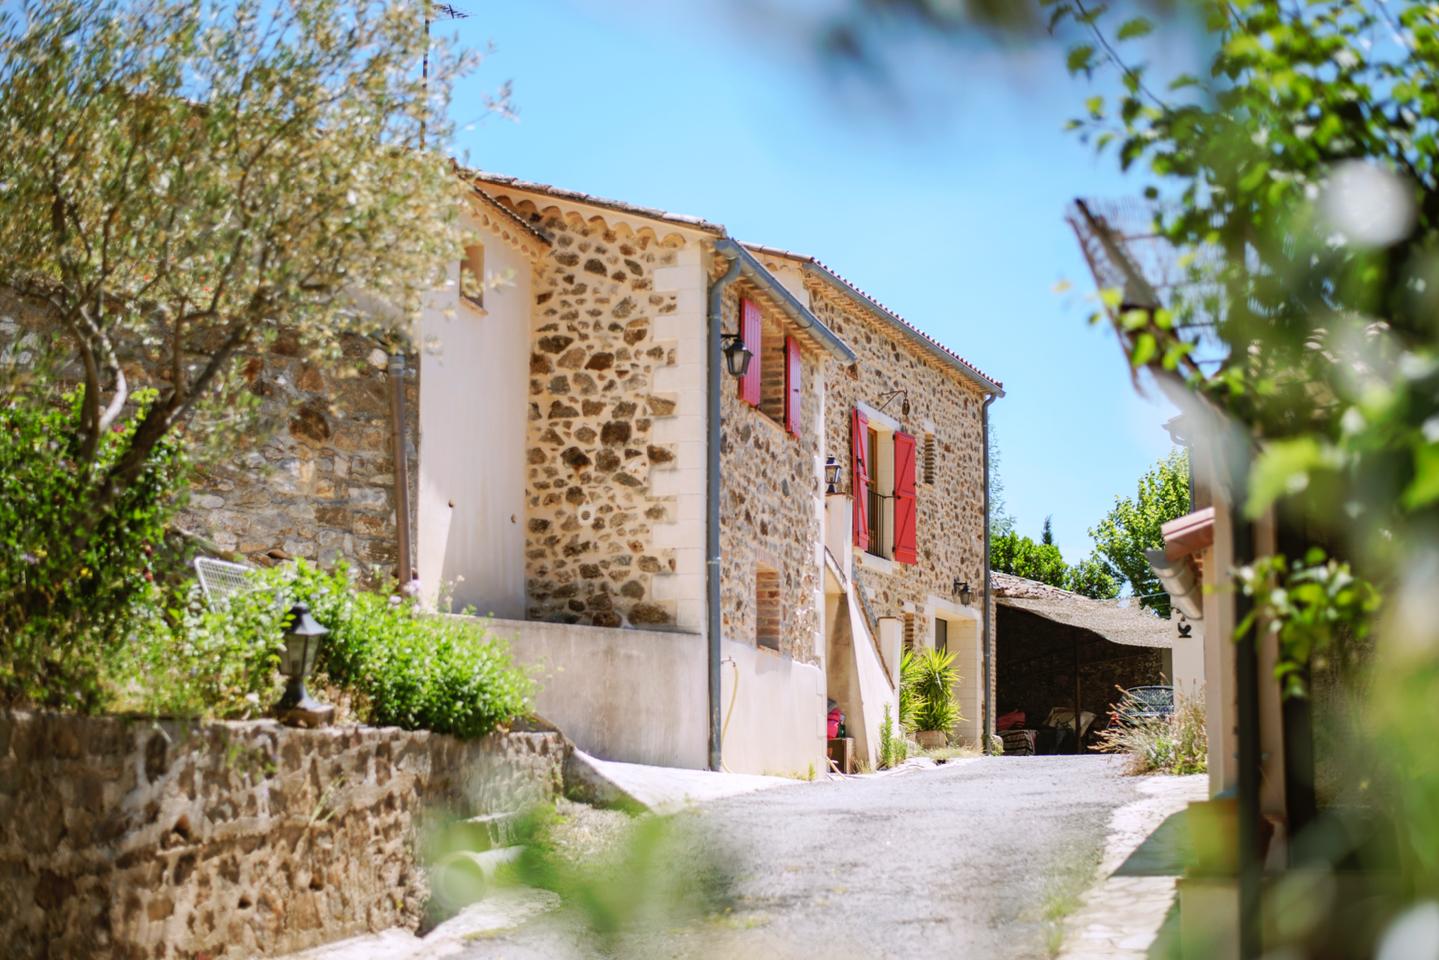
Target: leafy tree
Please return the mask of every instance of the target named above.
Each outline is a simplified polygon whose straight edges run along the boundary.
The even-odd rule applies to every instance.
[[[428,87],[418,69],[428,41],[414,5],[383,0],[236,0],[31,0],[0,15],[0,288],[44,309],[80,385],[77,420],[67,462],[75,477],[66,491],[70,564],[0,599],[34,611],[62,580],[77,578],[91,544],[129,508],[132,487],[146,486],[174,436],[193,449],[239,437],[248,394],[238,389],[241,355],[276,337],[282,322],[315,356],[337,358],[340,330],[403,330],[444,263],[459,256],[458,182],[447,159],[419,149],[428,98],[440,101],[465,60],[434,49]],[[153,372],[153,395],[136,409],[135,381],[141,369]],[[429,122],[430,143],[443,142],[444,126]]]
[[[1139,602],[1166,617],[1169,613],[1169,598],[1152,570],[1144,551],[1163,547],[1162,524],[1190,512],[1190,484],[1188,451],[1175,449],[1140,478],[1135,498],[1116,497],[1114,506],[1103,520],[1088,532],[1096,544],[1096,552],[1104,569],[1114,580],[1127,585]]]
[[[1095,559],[1091,557],[1072,567],[1065,561],[1059,548],[1052,543],[1037,542],[1026,536],[1011,531],[991,541],[991,569],[1041,582],[1097,599],[1110,599],[1118,596],[1119,586],[1104,567]]]
[[[989,467],[989,527],[991,539],[1010,533],[1014,527],[1014,517],[1008,513],[1004,492],[1004,484],[999,470],[1001,454],[994,425],[991,423],[988,439],[987,456]]]

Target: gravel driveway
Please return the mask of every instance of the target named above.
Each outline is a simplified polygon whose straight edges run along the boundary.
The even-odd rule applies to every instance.
[[[619,956],[876,958],[881,957],[1048,958],[1057,944],[1058,920],[1095,876],[1111,811],[1138,796],[1134,780],[1121,776],[1122,759],[1088,756],[977,759],[878,777],[789,786],[714,802],[678,816],[684,863],[725,862],[732,881],[730,905],[716,917],[679,924],[627,942],[614,952]],[[592,940],[571,921],[553,916],[524,928],[466,945],[466,959],[597,956]]]

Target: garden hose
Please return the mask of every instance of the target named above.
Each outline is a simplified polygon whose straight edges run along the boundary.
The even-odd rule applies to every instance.
[[[722,726],[720,738],[720,754],[721,758],[720,767],[723,772],[732,773],[724,763],[723,747],[730,719],[732,718],[733,710],[737,696],[740,677],[737,662],[731,657],[724,657],[721,662],[729,662],[734,669],[734,684],[730,700]]]

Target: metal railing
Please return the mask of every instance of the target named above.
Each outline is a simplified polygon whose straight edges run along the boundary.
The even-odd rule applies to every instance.
[[[886,501],[892,497],[880,493],[871,487],[868,492],[867,505],[868,541],[866,552],[877,557],[889,558],[889,540],[886,535],[887,531],[884,506]]]

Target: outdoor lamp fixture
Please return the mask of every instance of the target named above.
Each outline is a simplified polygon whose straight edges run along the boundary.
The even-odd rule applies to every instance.
[[[330,632],[310,615],[308,605],[297,602],[290,610],[285,635],[285,647],[281,660],[281,669],[287,679],[285,691],[275,707],[276,716],[287,725],[315,727],[330,722],[336,709],[313,699],[305,689],[304,679],[313,667],[321,639]]]
[[[724,334],[722,338],[722,346],[728,371],[731,375],[737,378],[744,378],[754,353],[746,345],[743,339],[738,333],[734,334]]]
[[[878,411],[883,413],[886,407],[898,397],[902,397],[901,406],[901,415],[907,417],[910,415],[911,407],[906,390],[900,389],[885,395],[881,400],[878,407]]]
[[[953,583],[953,592],[959,596],[962,605],[969,606],[972,600],[972,593],[971,588],[968,582],[955,579]]]
[[[827,457],[824,467],[824,474],[826,485],[826,494],[834,494],[838,493],[837,486],[840,480],[841,466],[835,457],[831,455]]]

